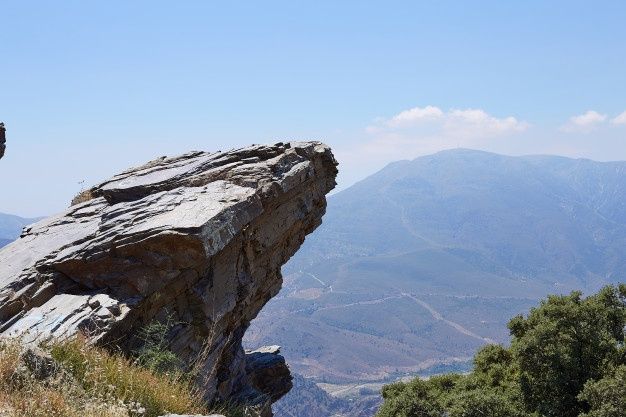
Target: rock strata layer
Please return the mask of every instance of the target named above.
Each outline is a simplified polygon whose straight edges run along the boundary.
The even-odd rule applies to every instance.
[[[329,148],[318,142],[294,142],[269,146],[257,146],[219,153],[195,152],[172,158],[162,158],[122,173],[76,197],[71,207],[64,212],[25,229],[20,239],[0,250],[0,335],[20,336],[29,341],[69,336],[82,332],[99,344],[114,344],[129,352],[141,346],[138,330],[156,320],[170,324],[167,335],[171,348],[198,376],[196,381],[208,401],[250,400],[267,405],[291,389],[291,377],[283,359],[274,347],[247,353],[242,349],[241,340],[250,322],[269,299],[277,294],[282,284],[280,268],[298,249],[306,236],[320,224],[326,207],[326,194],[335,186],[336,162]]]

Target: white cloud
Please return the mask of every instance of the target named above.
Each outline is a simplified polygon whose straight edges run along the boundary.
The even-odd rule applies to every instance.
[[[429,105],[424,107],[415,107],[386,118],[377,118],[365,130],[368,135],[366,140],[361,142],[358,149],[351,149],[352,156],[362,163],[366,161],[383,160],[387,161],[410,158],[451,148],[458,147],[485,149],[502,142],[505,137],[528,130],[529,124],[512,116],[496,117],[481,109],[456,109],[444,110],[435,106]]]
[[[599,125],[604,123],[607,119],[607,115],[599,113],[592,110],[590,110],[580,115],[574,116],[569,119],[568,123],[561,127],[561,130],[568,132],[588,132],[592,130]]]
[[[581,115],[572,117],[571,122],[579,126],[587,126],[603,122],[607,119],[607,116],[591,110]]]
[[[416,107],[401,112],[389,118],[378,118],[373,125],[367,127],[366,132],[372,134],[381,134],[395,136],[406,136],[410,141],[410,137],[422,137],[426,134],[438,136],[453,136],[457,138],[481,138],[498,136],[523,131],[530,125],[511,116],[503,118],[497,118],[480,109],[452,109],[448,111],[444,111],[437,107],[429,105],[424,107]]]
[[[431,105],[422,108],[416,107],[401,112],[391,118],[386,124],[390,127],[398,127],[410,125],[421,122],[436,120],[442,118],[444,115],[443,111],[437,107]]]
[[[611,122],[616,125],[626,125],[626,111],[623,112],[614,118],[613,118]]]
[[[480,109],[465,109],[467,110],[452,109],[447,115],[446,125],[444,127],[449,133],[453,133],[458,136],[467,136],[479,138],[484,137],[493,137],[526,130],[529,126],[527,122],[519,121],[514,117],[497,118]]]

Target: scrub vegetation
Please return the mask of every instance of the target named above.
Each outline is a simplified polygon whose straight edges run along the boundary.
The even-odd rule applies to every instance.
[[[626,349],[624,344],[626,320],[626,285],[605,287],[596,294],[584,298],[580,292],[559,296],[550,296],[544,300],[526,316],[516,316],[508,324],[512,338],[511,346],[487,345],[475,355],[473,371],[468,374],[449,374],[388,385],[383,388],[384,402],[378,413],[378,417],[482,417],[626,417]]]

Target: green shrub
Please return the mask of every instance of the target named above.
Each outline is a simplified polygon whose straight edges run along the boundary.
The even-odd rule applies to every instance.
[[[609,286],[586,298],[579,292],[561,296],[549,296],[527,315],[514,317],[509,323],[512,339],[511,348],[494,345],[485,346],[475,355],[473,371],[468,375],[448,375],[386,386],[383,390],[384,402],[378,413],[379,417],[401,416],[406,417],[472,417],[476,416],[505,417],[626,417],[626,353],[624,329],[626,325],[626,286]]]
[[[167,338],[168,333],[176,323],[172,317],[168,316],[165,322],[153,321],[144,327],[139,332],[139,338],[142,342],[142,346],[134,352],[137,362],[142,366],[158,373],[180,373],[183,364],[179,358],[170,350]]]

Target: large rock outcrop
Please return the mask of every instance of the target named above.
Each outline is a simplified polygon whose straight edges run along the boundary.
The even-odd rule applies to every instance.
[[[0,160],[4,155],[6,147],[5,128],[5,127],[3,123],[0,123]]]
[[[242,400],[266,406],[291,389],[291,379],[283,359],[275,348],[245,353],[240,342],[250,322],[269,299],[278,293],[282,283],[280,268],[298,249],[306,236],[320,224],[326,207],[325,195],[335,186],[336,163],[329,148],[318,142],[295,142],[268,146],[255,146],[223,153],[196,152],[172,158],[162,158],[122,173],[78,196],[67,211],[25,229],[20,239],[0,250],[0,334],[7,336],[19,335],[27,341],[69,336],[82,331],[99,344],[114,344],[129,352],[140,345],[136,331],[155,319],[175,323],[168,334],[172,350],[198,372],[197,382],[209,401]]]

